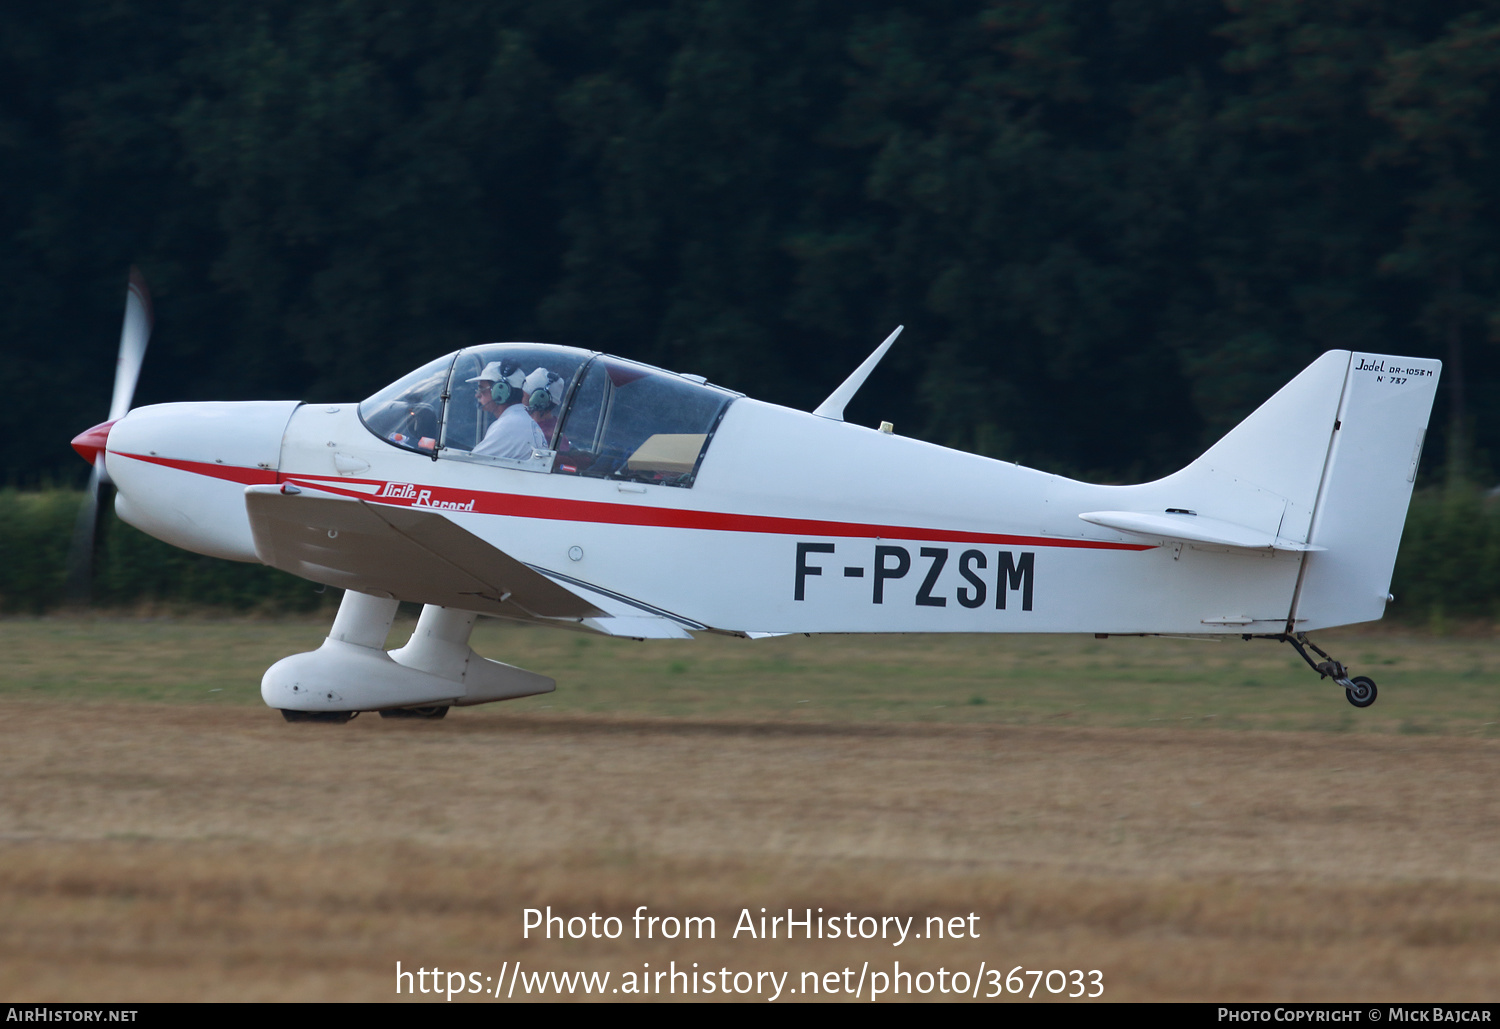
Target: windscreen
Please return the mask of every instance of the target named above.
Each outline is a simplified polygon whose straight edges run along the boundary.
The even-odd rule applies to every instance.
[[[735,394],[672,373],[601,355],[586,367],[556,439],[555,473],[617,479],[679,487],[691,487],[714,428]]]
[[[455,355],[449,354],[432,361],[376,393],[359,405],[359,414],[366,427],[383,440],[401,448],[429,454],[434,452],[439,438],[442,413],[442,396]]]

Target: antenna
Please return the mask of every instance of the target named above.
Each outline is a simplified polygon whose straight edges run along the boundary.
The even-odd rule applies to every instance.
[[[843,420],[845,407],[868,377],[903,330],[904,326],[898,326],[879,347],[826,399],[813,411],[815,415],[839,421]]]

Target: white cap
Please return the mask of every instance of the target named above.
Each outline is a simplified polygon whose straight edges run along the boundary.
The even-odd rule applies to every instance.
[[[545,389],[552,395],[554,402],[560,403],[566,383],[562,376],[543,367],[539,367],[526,377],[522,386],[523,392],[532,393]]]
[[[514,370],[508,378],[503,372],[501,362],[493,361],[486,365],[479,375],[465,380],[471,383],[482,381],[500,382],[507,381],[514,387],[522,387],[522,375],[519,369]]]
[[[524,392],[533,393],[547,386],[551,372],[544,367],[538,367],[525,377],[521,387]]]

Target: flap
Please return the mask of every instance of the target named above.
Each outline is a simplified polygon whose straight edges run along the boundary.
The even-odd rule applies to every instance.
[[[641,639],[693,639],[693,635],[677,623],[666,617],[643,615],[639,616],[620,616],[588,619],[583,623],[590,628],[607,635]]]
[[[1082,520],[1111,529],[1163,540],[1176,540],[1236,548],[1293,551],[1317,551],[1325,548],[1284,539],[1260,530],[1219,519],[1204,517],[1188,513],[1160,513],[1105,511],[1079,514]]]
[[[258,557],[268,565],[310,580],[346,589],[511,618],[591,618],[607,614],[583,598],[449,520],[441,512],[367,503],[359,499],[302,493],[282,493],[279,486],[263,485],[246,488],[246,505]]]

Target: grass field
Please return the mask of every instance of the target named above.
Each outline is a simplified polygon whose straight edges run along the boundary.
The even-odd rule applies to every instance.
[[[1287,645],[1264,641],[1058,636],[795,636],[755,641],[713,636],[690,642],[617,640],[481,620],[472,641],[479,653],[555,677],[560,687],[551,695],[489,709],[579,714],[957,724],[1057,724],[1121,727],[1185,727],[1500,736],[1500,635],[1482,628],[1444,637],[1388,628],[1318,634],[1321,645],[1381,687],[1377,704],[1361,712],[1344,702],[1342,691],[1315,676]],[[282,621],[55,617],[0,620],[1,697],[260,705],[259,676],[278,657],[317,646],[327,631],[327,620]],[[403,643],[414,622],[398,621],[387,645]]]
[[[455,712],[438,724],[361,718],[348,725],[288,725],[259,702],[259,672],[279,656],[318,644],[324,623],[98,617],[0,620],[0,995],[16,1000],[395,999],[395,964],[493,975],[518,959],[529,970],[638,972],[670,966],[791,973],[904,969],[1101,969],[1106,1000],[1497,1000],[1500,985],[1500,656],[1489,631],[1439,637],[1391,631],[1327,634],[1319,642],[1381,684],[1378,704],[1358,712],[1284,647],[1268,643],[1033,637],[798,638],[637,644],[482,623],[474,643],[482,653],[557,677],[556,694]],[[979,939],[766,941],[729,937],[741,908],[907,917],[975,915]],[[628,927],[622,940],[523,940],[522,909],[548,906],[565,915],[614,914]],[[714,940],[630,940],[629,915],[642,903],[653,913],[715,917]]]

